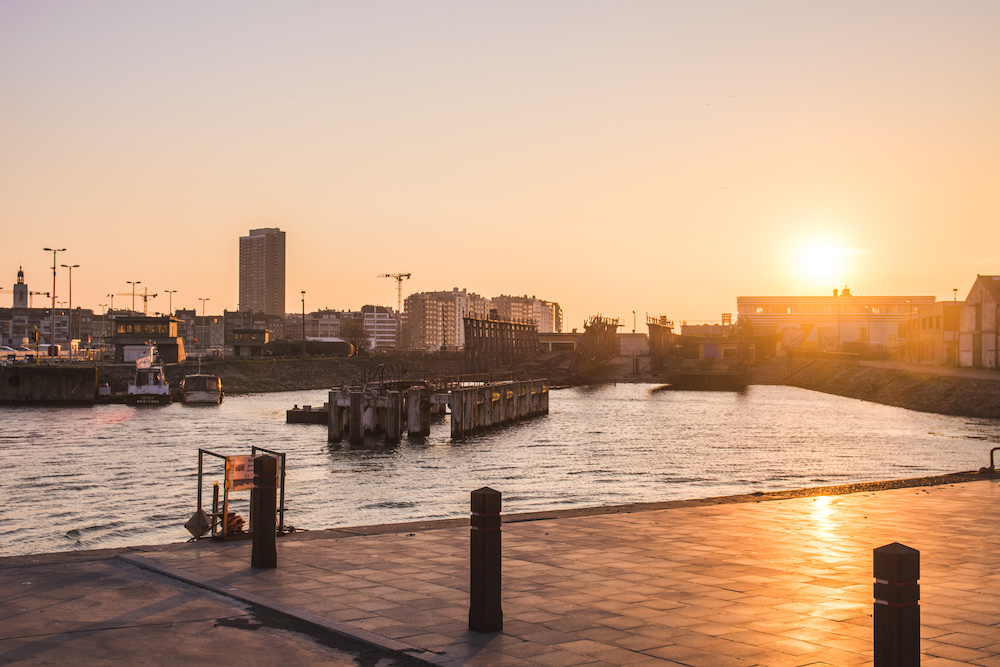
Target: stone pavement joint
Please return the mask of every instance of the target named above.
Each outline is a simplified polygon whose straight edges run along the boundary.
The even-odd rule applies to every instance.
[[[181,548],[145,548],[120,558],[235,599],[268,607],[318,626],[437,665],[624,665],[665,664],[726,666],[851,665],[872,663],[872,549],[897,541],[921,551],[921,636],[924,664],[1000,665],[1000,531],[996,531],[1000,487],[995,479],[970,482],[729,504],[684,505],[616,513],[576,511],[503,524],[503,633],[480,634],[468,631],[469,577],[468,567],[469,527],[454,521],[351,531],[346,529],[281,538],[276,570],[252,570],[248,542],[198,543]]]

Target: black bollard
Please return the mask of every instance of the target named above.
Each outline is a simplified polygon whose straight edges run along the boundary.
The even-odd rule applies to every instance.
[[[894,543],[874,549],[874,594],[875,600],[873,618],[874,644],[874,667],[907,667],[920,665],[919,596],[919,551],[898,543]]]
[[[260,569],[277,568],[276,543],[276,503],[277,459],[271,456],[262,455],[254,458],[254,486],[251,492],[252,544],[251,567]]]
[[[470,571],[470,598],[469,629],[478,632],[500,632],[503,628],[503,616],[501,605],[501,493],[486,487],[471,492]]]

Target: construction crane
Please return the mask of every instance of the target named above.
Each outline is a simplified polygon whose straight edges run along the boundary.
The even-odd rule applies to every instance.
[[[382,274],[377,277],[386,278],[393,278],[397,281],[398,293],[398,303],[397,314],[401,314],[403,302],[402,297],[402,288],[403,280],[411,277],[410,273],[401,273],[397,274]]]
[[[50,292],[28,291],[29,299],[29,308],[33,308],[33,296],[38,295],[48,297],[50,297]],[[5,294],[14,294],[13,290],[4,289],[0,289],[0,293]]]
[[[147,316],[147,307],[148,299],[157,297],[158,293],[148,294],[148,288],[143,287],[144,291],[142,294],[133,294],[132,292],[120,293],[116,293],[112,296],[129,296],[141,298],[143,301],[143,314]],[[124,308],[119,310],[125,310]]]

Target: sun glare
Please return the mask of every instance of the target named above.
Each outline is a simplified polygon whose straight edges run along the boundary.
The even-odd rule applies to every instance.
[[[815,284],[822,285],[839,284],[845,282],[847,259],[850,251],[846,249],[827,244],[817,244],[800,248],[798,252],[797,273],[802,280]]]

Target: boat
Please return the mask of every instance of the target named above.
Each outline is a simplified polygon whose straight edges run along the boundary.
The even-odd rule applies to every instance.
[[[199,373],[183,377],[180,387],[180,394],[182,402],[189,404],[218,404],[222,402],[224,395],[221,386],[221,381],[218,376]]]
[[[168,383],[165,378],[162,366],[142,366],[137,363],[135,374],[128,387],[125,399],[126,404],[135,405],[163,405],[172,401],[172,393]]]

